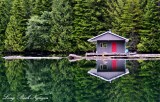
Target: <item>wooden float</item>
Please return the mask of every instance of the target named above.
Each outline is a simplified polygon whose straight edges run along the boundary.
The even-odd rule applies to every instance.
[[[74,56],[70,55],[69,57],[73,59],[70,60],[79,60],[83,59],[90,60],[100,60],[115,59],[120,59],[135,60],[160,60],[160,54],[134,54],[136,53],[128,54],[123,54],[125,53],[121,54],[98,54],[92,53],[88,54],[88,53],[84,56],[86,57],[82,57],[74,54]]]
[[[160,60],[160,58],[152,58],[154,57],[150,58],[141,58],[143,57],[139,58],[137,58],[131,57],[129,58],[125,57],[127,58],[122,57],[124,58],[120,57],[122,58],[118,57],[117,58],[113,57],[103,57],[99,56],[96,56],[92,57],[85,57],[86,60],[110,60],[114,59],[119,60]]]
[[[160,60],[160,54],[130,54],[126,55],[122,54],[111,54],[107,55],[103,54],[104,55],[100,54],[102,55],[93,55],[95,54],[91,55],[91,54],[88,56],[84,56],[84,57],[74,54],[70,54],[67,58],[68,58],[70,62],[76,61],[84,59],[89,60],[100,60],[115,59],[120,59],[124,60],[122,59],[133,60]],[[9,60],[16,59],[60,59],[65,58],[67,57],[52,57],[54,56],[50,57],[36,57],[20,56],[6,56],[2,58]]]
[[[86,56],[86,59],[89,60],[93,60],[108,59],[120,59],[135,60],[157,60],[155,59],[160,60],[160,54],[129,54],[123,55],[125,54],[120,54],[116,55],[118,54],[112,54],[108,55],[102,54],[104,55],[97,55],[99,56],[92,55],[94,56],[89,55],[91,56]]]
[[[2,57],[7,60],[21,59],[62,59],[62,57],[37,57],[23,56],[4,56],[6,57]]]
[[[86,53],[85,55],[86,57],[93,56],[123,56],[132,55],[136,55],[138,53],[134,52],[132,53]]]

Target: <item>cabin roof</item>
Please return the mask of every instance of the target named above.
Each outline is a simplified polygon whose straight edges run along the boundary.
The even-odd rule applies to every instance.
[[[128,42],[130,40],[126,38],[113,33],[110,31],[106,31],[108,32],[105,32],[90,39],[88,39],[89,42],[93,42],[102,41],[109,40],[107,41],[115,40],[120,41],[125,40],[125,42]]]
[[[120,72],[97,72],[97,69],[90,69],[92,70],[88,71],[88,73],[101,79],[107,81],[111,82],[111,81],[116,79],[120,77],[129,73],[129,70],[127,69],[126,68],[124,73],[124,71]]]

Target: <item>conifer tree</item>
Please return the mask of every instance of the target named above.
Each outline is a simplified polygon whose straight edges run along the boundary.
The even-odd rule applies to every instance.
[[[23,80],[24,82],[23,78],[24,80],[24,75],[23,62],[22,64],[23,60],[13,60],[11,61],[5,61],[6,72],[6,76],[9,84],[10,84],[10,90],[13,91],[17,91],[17,92],[21,90],[23,84],[22,83]]]
[[[32,16],[29,20],[28,27],[27,25],[26,38],[27,41],[26,46],[27,50],[31,51],[34,50],[39,50],[43,51],[46,50],[50,50],[49,47],[50,41],[49,36],[50,38],[51,22],[51,13],[46,11],[40,16],[40,17],[36,15],[37,16]],[[51,46],[53,45],[50,45],[50,47]]]
[[[70,2],[71,1],[65,0],[55,0],[53,1],[52,14],[52,22],[51,37],[52,47],[53,45],[52,51],[62,52],[66,52],[70,50],[71,44],[70,39],[72,32],[72,8]]]
[[[5,33],[6,28],[9,21],[10,13],[11,5],[12,1],[10,0],[1,0],[0,3],[0,51],[1,51],[4,49],[4,45]]]
[[[142,32],[140,36],[141,40],[140,38],[140,43],[138,45],[138,50],[142,52],[160,52],[160,42],[159,44],[160,38],[160,22],[159,24],[160,20],[160,1],[154,0],[147,0],[147,4],[144,11],[145,13],[143,17],[144,20],[143,25],[143,30],[140,31]]]
[[[73,11],[74,9],[73,16],[73,24],[74,28],[73,35],[74,42],[77,48],[75,49],[77,50],[86,51],[91,49],[93,47],[87,41],[88,39],[101,33],[109,29],[110,28],[109,19],[107,11],[107,4],[106,0],[74,0]]]
[[[32,0],[32,4],[33,2],[32,7],[33,5],[32,11],[33,15],[41,15],[43,11],[51,11],[52,5],[52,0]]]
[[[112,17],[112,30],[116,33],[121,35],[127,38],[129,38],[129,40],[130,40],[128,44],[129,48],[129,50],[134,51],[138,50],[137,49],[137,45],[139,42],[139,36],[142,25],[142,14],[143,14],[141,9],[140,0],[119,0],[116,2],[112,1],[112,4],[110,5],[110,9],[108,10],[110,14]]]
[[[11,14],[10,21],[7,26],[6,32],[5,35],[6,33],[5,45],[5,49],[8,51],[15,51],[19,52],[24,51],[24,42],[25,44],[24,40],[26,25],[27,20],[29,17],[29,9],[28,9],[29,7],[28,2],[29,4],[29,0],[14,0],[13,5],[11,10]]]

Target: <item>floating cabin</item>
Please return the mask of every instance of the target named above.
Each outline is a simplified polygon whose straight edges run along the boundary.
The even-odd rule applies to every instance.
[[[105,54],[112,55],[120,54],[122,55],[126,53],[126,42],[130,41],[128,39],[113,33],[110,31],[106,31],[108,32],[105,32],[101,34],[90,39],[88,39],[88,41],[96,44],[96,53],[94,54],[99,55]],[[91,56],[93,53],[91,54],[90,52]],[[89,53],[88,54],[89,56]]]
[[[96,63],[96,69],[94,68],[88,71],[89,74],[99,78],[103,80],[111,82],[112,81],[129,73],[129,71],[130,70],[126,69],[126,61],[124,60],[97,60]]]

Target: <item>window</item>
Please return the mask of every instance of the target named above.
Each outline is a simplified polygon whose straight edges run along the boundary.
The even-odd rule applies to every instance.
[[[97,67],[97,72],[107,72],[108,71],[108,67],[107,64],[101,64],[97,66],[98,68]]]
[[[100,64],[100,70],[107,70],[108,68],[106,64]]]
[[[107,47],[107,43],[105,41],[104,43],[100,43],[100,47],[102,47],[106,48]]]
[[[106,64],[104,65],[103,66],[103,70],[107,70],[108,68]]]
[[[100,70],[103,70],[103,65],[100,65]]]

